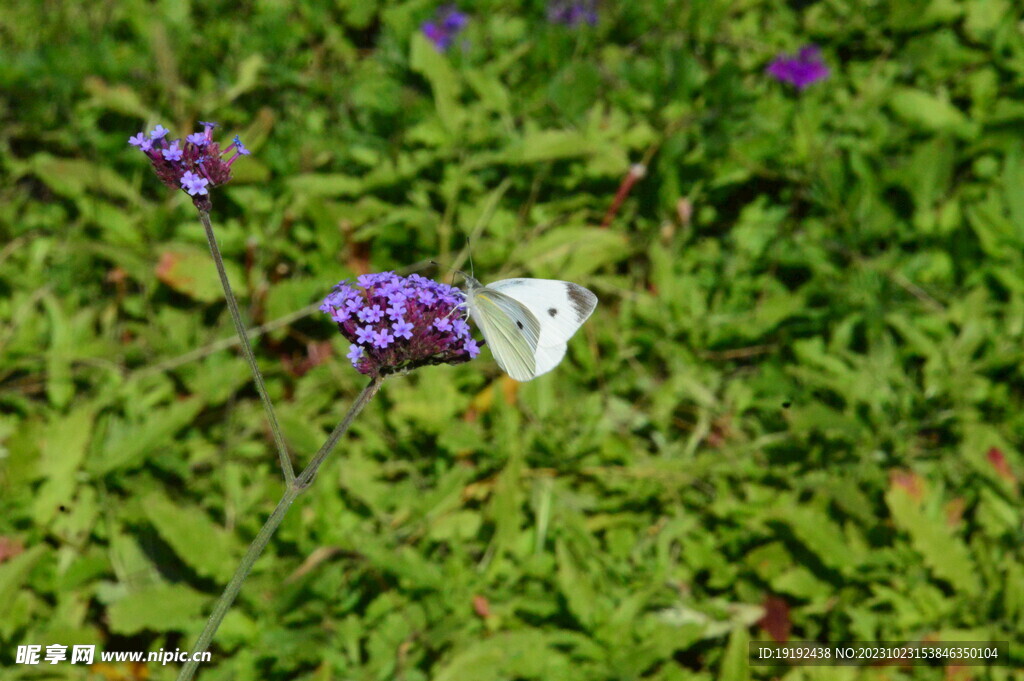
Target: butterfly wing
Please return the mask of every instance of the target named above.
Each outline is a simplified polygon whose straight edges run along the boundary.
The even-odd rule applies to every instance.
[[[598,299],[590,290],[571,282],[553,280],[522,278],[513,278],[495,282],[487,287],[519,302],[537,318],[540,326],[539,348],[563,346],[577,331],[595,309]],[[561,360],[560,354],[555,363]]]
[[[534,377],[541,375],[550,371],[556,367],[563,359],[567,350],[567,344],[563,343],[558,345],[543,347],[538,347],[534,357],[535,362]]]
[[[526,382],[537,376],[535,357],[541,330],[537,318],[519,301],[489,287],[471,288],[467,300],[470,313],[480,329],[498,365],[515,380]]]
[[[598,298],[589,290],[572,282],[524,278],[514,278],[499,281],[487,287],[519,303],[537,319],[540,328],[537,346],[534,353],[534,369],[532,377],[541,375],[551,370],[561,362],[567,350],[567,342],[594,311]]]

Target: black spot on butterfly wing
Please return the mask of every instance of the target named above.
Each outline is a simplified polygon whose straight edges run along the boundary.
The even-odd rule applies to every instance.
[[[522,321],[518,320],[516,320],[516,324],[519,329],[522,330],[524,327]]]
[[[552,307],[547,310],[548,314],[553,318],[557,316],[558,312],[557,308]]]

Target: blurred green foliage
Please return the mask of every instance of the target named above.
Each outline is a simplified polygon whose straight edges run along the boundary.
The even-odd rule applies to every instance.
[[[189,649],[211,606],[282,489],[263,413],[233,336],[202,233],[188,198],[161,186],[126,137],[161,121],[180,136],[212,118],[255,150],[215,198],[214,218],[232,277],[253,325],[270,324],[255,348],[298,463],[312,454],[362,385],[329,321],[306,309],[341,279],[369,270],[423,268],[429,258],[458,267],[470,244],[477,277],[531,276],[573,279],[597,291],[602,303],[556,372],[517,387],[488,358],[391,380],[286,519],[219,634],[204,680],[822,679],[949,679],[940,669],[747,668],[746,642],[778,635],[815,640],[1010,640],[1012,668],[971,670],[972,678],[1023,678],[1024,573],[1020,495],[1024,334],[1024,46],[1020,6],[1008,0],[902,0],[886,3],[645,0],[603,3],[597,27],[549,26],[541,0],[466,0],[466,43],[441,55],[417,31],[437,7],[428,1],[13,2],[0,13],[5,56],[0,72],[0,486],[0,665],[3,679],[86,678],[80,665],[13,665],[17,644],[97,644],[101,650]],[[799,94],[763,73],[771,57],[811,41],[821,46],[833,76]],[[647,170],[607,229],[598,226],[631,164],[649,158]],[[174,678],[174,665],[93,667],[91,678]]]

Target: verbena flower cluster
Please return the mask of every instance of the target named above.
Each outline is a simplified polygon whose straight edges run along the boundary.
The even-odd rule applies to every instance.
[[[147,136],[143,131],[129,138],[129,144],[138,148],[148,156],[159,179],[169,187],[183,190],[193,198],[193,202],[200,208],[209,208],[209,189],[227,183],[231,178],[231,166],[241,156],[251,154],[236,135],[229,146],[222,151],[218,143],[213,141],[212,132],[217,123],[201,122],[205,130],[188,135],[184,141],[177,139],[170,141],[168,137],[169,130],[158,124]]]
[[[476,357],[480,351],[461,312],[466,296],[458,289],[414,274],[404,278],[391,272],[359,275],[354,286],[345,281],[340,282],[324,300],[319,309],[335,320],[342,335],[351,342],[348,357],[356,369],[363,374],[377,376],[429,365],[462,363]]]
[[[596,25],[598,20],[597,8],[598,0],[551,0],[548,5],[548,17],[549,21],[575,27],[585,23],[592,26]]]
[[[457,36],[466,26],[469,20],[468,16],[453,6],[446,6],[438,9],[434,19],[422,24],[422,31],[426,38],[430,40],[439,51],[445,51],[451,47]]]
[[[778,80],[790,83],[798,89],[802,90],[814,83],[827,78],[831,73],[822,58],[820,49],[813,45],[806,45],[795,55],[780,54],[767,66],[767,72]]]

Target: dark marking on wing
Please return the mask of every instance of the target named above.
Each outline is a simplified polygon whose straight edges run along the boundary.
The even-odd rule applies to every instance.
[[[568,297],[573,306],[578,321],[582,321],[587,316],[588,312],[589,302],[588,291],[582,287],[570,282],[566,282],[566,288]]]
[[[516,320],[516,324],[519,329],[522,330],[524,327],[523,323],[519,320]]]
[[[552,307],[548,309],[548,314],[553,318],[557,316],[558,312],[557,308]]]

